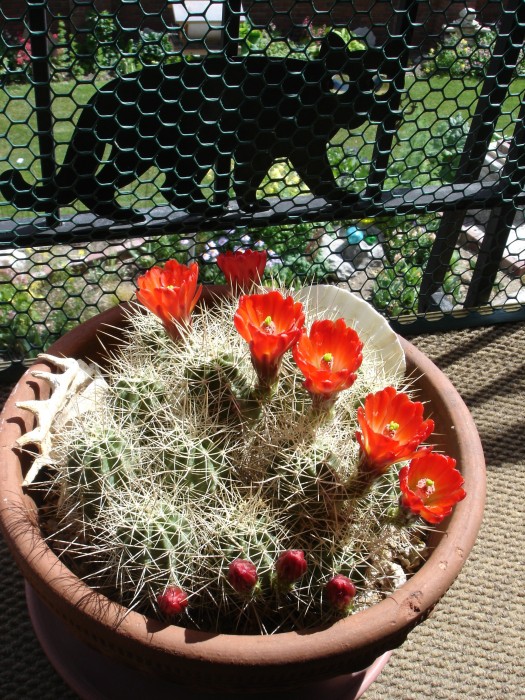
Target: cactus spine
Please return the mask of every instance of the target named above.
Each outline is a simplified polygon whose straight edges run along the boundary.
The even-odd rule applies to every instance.
[[[365,350],[363,363],[353,388],[343,391],[330,411],[316,411],[289,352],[285,355],[278,387],[263,399],[256,392],[254,374],[246,344],[234,330],[232,320],[238,302],[224,299],[193,318],[192,327],[175,344],[153,314],[132,313],[128,341],[106,370],[109,390],[100,396],[95,409],[76,419],[55,438],[55,449],[60,456],[54,483],[57,507],[54,517],[69,534],[66,553],[80,566],[89,557],[90,565],[82,570],[89,584],[146,613],[163,615],[157,602],[162,591],[180,588],[188,594],[189,605],[179,623],[205,630],[242,633],[266,633],[305,628],[324,623],[337,613],[322,591],[335,574],[349,576],[357,585],[356,610],[384,595],[386,565],[378,564],[412,558],[420,544],[421,527],[396,528],[392,517],[399,495],[394,474],[388,472],[371,485],[362,483],[358,471],[359,449],[355,440],[356,408],[367,394],[399,380],[387,375],[370,342]],[[308,566],[306,573],[289,587],[276,586],[275,561],[285,550],[303,550]],[[236,559],[247,560],[257,567],[258,581],[250,595],[239,595],[228,580],[228,566]],[[57,547],[62,536],[53,537]]]

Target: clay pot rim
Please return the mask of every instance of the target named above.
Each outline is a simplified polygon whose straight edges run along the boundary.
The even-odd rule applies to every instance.
[[[19,459],[12,447],[20,432],[20,420],[27,419],[27,412],[15,408],[15,401],[25,400],[35,384],[43,384],[29,374],[36,366],[26,372],[7,401],[0,419],[0,431],[10,433],[2,442],[0,476],[0,523],[11,550],[29,582],[55,610],[59,599],[63,599],[70,613],[76,614],[79,610],[97,627],[106,627],[123,637],[179,657],[218,664],[245,666],[281,666],[291,662],[305,663],[351,652],[390,636],[394,637],[403,629],[410,629],[425,617],[454,581],[474,543],[482,520],[485,491],[484,458],[477,430],[467,408],[451,383],[429,359],[408,342],[400,338],[409,367],[416,367],[425,385],[438,385],[446,415],[452,419],[456,437],[458,462],[465,480],[466,498],[455,507],[452,514],[442,525],[443,535],[427,561],[403,586],[379,603],[327,627],[300,632],[277,633],[271,636],[218,634],[195,631],[157,621],[113,603],[84,584],[58,559],[42,538],[33,520],[31,527],[20,527],[21,517],[31,522],[26,500],[19,483]],[[122,325],[122,307],[115,307],[74,329],[50,347],[50,354],[62,354],[80,327],[83,334],[93,335],[101,323],[117,326]],[[14,415],[18,420],[7,420]],[[43,363],[38,369],[47,369]]]

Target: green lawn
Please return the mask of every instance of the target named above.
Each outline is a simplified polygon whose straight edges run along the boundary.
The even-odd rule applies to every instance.
[[[8,264],[0,270],[0,361],[4,352],[15,357],[34,354],[78,322],[132,295],[134,287],[131,281],[139,268],[150,265],[140,256],[149,255],[153,261],[168,254],[158,246],[169,244],[172,256],[174,243],[171,238],[167,243],[149,241],[143,251],[136,251],[137,261],[123,264],[118,258],[105,255],[102,261],[86,268],[70,265],[99,250],[55,246],[46,251],[24,250],[27,260],[17,262],[16,275]],[[427,79],[408,78],[403,104],[404,114],[394,141],[387,187],[394,187],[400,184],[417,185],[440,181],[439,161],[429,155],[439,139],[448,140],[454,133],[448,120],[460,116],[467,121],[474,111],[481,87],[478,80],[449,80],[442,75]],[[28,182],[39,178],[38,144],[33,92],[29,85],[6,85],[0,95],[0,172],[9,168],[19,168]],[[365,185],[376,136],[376,128],[370,126],[351,133],[340,131],[328,152],[335,170],[356,190]],[[58,163],[62,160],[81,110],[96,88],[93,84],[53,83],[53,110]],[[278,240],[292,254],[286,264],[295,275],[300,265],[310,272],[313,264],[303,253],[313,233],[307,226],[299,243],[297,223],[292,232],[282,227],[272,227],[273,232],[279,231],[279,237],[268,238],[270,229],[265,229],[265,242],[281,254]],[[133,191],[121,194],[122,203],[140,208],[165,203],[155,184],[156,174],[152,169]],[[301,183],[285,162],[271,168],[265,192],[294,197],[301,189]],[[497,126],[500,134],[511,135],[521,96],[525,89],[525,78],[514,81]],[[27,219],[31,212],[17,211],[10,205],[0,203],[0,219]],[[402,275],[392,282],[402,290],[398,295],[407,292]],[[379,290],[390,300],[395,293],[390,288]],[[416,286],[407,290],[415,296]],[[391,311],[387,304],[380,307]]]
[[[450,137],[449,118],[461,116],[468,121],[475,109],[482,84],[475,78],[453,79],[443,75],[436,75],[430,78],[415,78],[409,74],[403,102],[404,113],[394,142],[387,186],[439,183],[442,175],[435,159],[429,158],[429,148],[436,150],[436,136],[443,132]],[[40,176],[37,130],[32,89],[28,84],[11,84],[4,87],[0,95],[0,172],[10,168],[20,169],[27,181],[32,181]],[[53,110],[57,159],[61,162],[82,107],[89,99],[95,89],[93,84],[78,84],[71,82],[53,83]],[[340,131],[333,143],[332,162],[345,159],[339,170],[352,172],[357,181],[353,183],[354,190],[365,186],[367,164],[372,156],[376,127],[368,127],[352,133]],[[121,195],[122,202],[141,208],[164,203],[163,197],[158,194],[154,171],[149,171],[141,180]],[[521,97],[525,90],[525,77],[514,80],[497,125],[498,135],[511,135]],[[298,181],[285,162],[273,170],[265,193],[293,197],[301,189]],[[27,218],[28,212],[17,212],[9,205],[1,205],[0,219]],[[359,169],[360,162],[366,164]]]

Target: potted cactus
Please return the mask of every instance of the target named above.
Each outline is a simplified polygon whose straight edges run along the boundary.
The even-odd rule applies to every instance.
[[[137,696],[140,680],[154,675],[165,693],[172,682],[214,693],[273,692],[348,674],[358,697],[368,665],[378,670],[388,654],[429,611],[452,582],[477,536],[484,499],[483,456],[468,410],[440,372],[411,346],[397,337],[373,309],[344,290],[320,286],[292,292],[261,283],[266,254],[248,251],[218,257],[228,285],[203,289],[198,284],[198,266],[170,261],[138,278],[137,304],[108,311],[63,337],[18,386],[3,412],[1,527],[31,587],[29,600],[37,628],[51,608],[63,638],[71,628],[79,642],[121,665]],[[74,685],[79,675],[55,662]]]

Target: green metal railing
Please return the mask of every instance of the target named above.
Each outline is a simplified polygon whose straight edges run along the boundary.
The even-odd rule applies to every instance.
[[[171,258],[200,260],[203,281],[220,281],[213,261],[219,250],[249,245],[268,248],[271,271],[288,284],[327,282],[342,285],[370,300],[403,333],[524,318],[525,228],[523,217],[525,166],[525,58],[525,5],[519,0],[482,3],[476,17],[453,3],[436,17],[426,1],[400,0],[392,3],[330,2],[311,5],[289,1],[152,2],[106,3],[29,0],[14,14],[0,8],[2,107],[0,119],[0,359],[8,374],[76,323],[133,294],[133,279],[149,265]],[[177,24],[176,17],[182,8],[186,18]]]

